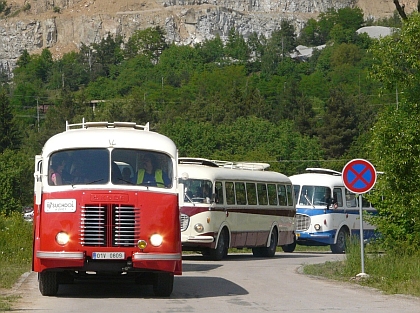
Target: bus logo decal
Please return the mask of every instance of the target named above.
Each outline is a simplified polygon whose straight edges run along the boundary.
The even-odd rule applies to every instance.
[[[100,193],[102,194],[94,193],[96,194],[91,194],[91,201],[98,202],[116,202],[114,201],[126,203],[129,201],[129,198],[127,194],[106,194]]]
[[[63,213],[67,212],[69,213],[76,212],[76,200],[74,199],[51,199],[49,200],[45,200],[45,212],[54,213]]]

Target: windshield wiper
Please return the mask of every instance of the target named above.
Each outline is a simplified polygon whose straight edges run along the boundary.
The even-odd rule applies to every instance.
[[[312,207],[315,208],[314,204],[312,203],[306,194],[304,196],[305,198]]]
[[[186,198],[193,204],[194,207],[195,205],[195,204],[193,200],[192,199],[191,197],[190,199],[190,195],[189,197],[187,193],[184,193]]]

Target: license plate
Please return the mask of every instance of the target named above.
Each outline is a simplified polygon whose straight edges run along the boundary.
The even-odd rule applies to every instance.
[[[125,259],[125,253],[123,252],[93,252],[92,254],[92,258],[95,259],[102,259],[106,260],[115,259]]]

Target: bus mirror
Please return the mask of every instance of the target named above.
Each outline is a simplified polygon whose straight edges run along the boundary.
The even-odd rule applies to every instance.
[[[35,158],[35,166],[34,177],[35,181],[34,184],[35,204],[40,206],[41,202],[42,184],[42,157],[38,154]]]
[[[181,179],[184,180],[184,181],[189,179],[189,177],[188,173],[185,172],[181,174]]]

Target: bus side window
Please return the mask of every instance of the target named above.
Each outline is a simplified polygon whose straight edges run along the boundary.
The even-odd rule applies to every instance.
[[[298,203],[298,198],[300,190],[300,185],[293,185],[293,194],[295,202]],[[289,204],[290,206],[290,201]]]
[[[235,204],[235,197],[234,186],[233,182],[227,182],[225,183],[226,193],[226,202],[231,205]]]
[[[257,203],[257,197],[255,183],[246,183],[246,187],[248,203],[250,205],[256,205]]]
[[[356,195],[350,192],[346,189],[346,206],[349,207],[357,207],[357,202]]]
[[[278,189],[279,205],[283,205],[281,206],[287,205],[286,188],[286,186],[284,185],[278,185]]]
[[[223,186],[222,182],[216,182],[215,185],[215,202],[219,204],[223,204],[224,202],[223,190]]]
[[[268,184],[267,187],[269,203],[269,205],[278,205],[278,201],[277,194],[276,185],[274,184]]]
[[[236,201],[237,204],[240,205],[245,205],[247,204],[246,197],[245,188],[245,184],[242,182],[235,182]]]
[[[342,190],[339,188],[334,188],[333,191],[333,204],[336,204],[338,208],[339,207],[343,207],[343,199]]]
[[[293,189],[291,185],[287,185],[286,188],[287,197],[288,201],[288,206],[293,206],[294,204],[294,200]]]
[[[258,201],[259,205],[267,205],[268,203],[267,192],[267,188],[265,184],[259,183],[257,185],[258,197]]]

